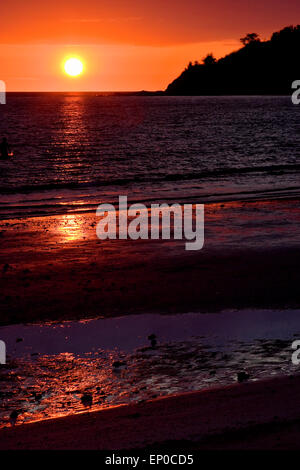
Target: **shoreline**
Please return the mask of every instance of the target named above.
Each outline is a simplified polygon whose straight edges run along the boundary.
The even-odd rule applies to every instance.
[[[50,418],[80,413],[87,410],[92,412],[116,405],[135,403],[160,397],[235,384],[238,371],[247,373],[251,381],[297,373],[297,366],[291,362],[292,342],[299,338],[299,310],[251,310],[204,314],[194,313],[168,316],[155,314],[142,314],[78,322],[53,323],[26,325],[14,325],[0,328],[0,338],[6,343],[7,365],[0,368],[1,393],[0,414],[0,428],[10,426],[10,415],[18,410],[18,425]],[[155,346],[150,345],[149,335],[155,336]],[[90,398],[89,404],[82,400],[87,393]],[[120,369],[114,365],[121,361],[122,365]]]
[[[278,190],[272,190],[272,189],[261,192],[259,197],[254,191],[253,196],[238,197],[225,194],[215,199],[208,199],[212,196],[206,196],[206,195],[198,197],[197,202],[194,202],[197,197],[191,196],[186,196],[179,200],[175,196],[164,199],[163,202],[169,204],[178,203],[181,205],[188,204],[197,205],[195,204],[214,205],[219,205],[231,203],[236,203],[243,204],[248,203],[280,201],[298,201],[300,197],[298,192],[300,188],[282,188]],[[74,216],[78,215],[82,216],[86,215],[89,216],[95,213],[100,204],[96,203],[91,203],[88,208],[79,210],[79,206],[73,210],[71,209],[67,209],[44,213],[40,212],[36,213],[27,213],[21,217],[18,215],[0,216],[0,223],[16,221],[15,222],[36,218],[47,218],[65,216],[69,215]],[[161,203],[160,198],[150,198],[138,200],[138,203],[144,204],[147,208],[151,208],[151,204]],[[286,194],[280,195],[280,191],[291,191],[288,195]],[[105,203],[114,205],[114,200],[107,200]],[[128,200],[128,204],[135,204],[137,200]],[[269,194],[274,191],[273,195]],[[295,190],[294,194],[291,193]]]
[[[98,219],[95,214],[66,215],[4,221],[0,222],[1,243],[4,248],[0,254],[0,298],[2,309],[0,324],[5,325],[28,322],[73,320],[87,318],[106,317],[148,312],[159,313],[211,312],[234,308],[298,308],[300,301],[299,283],[300,277],[298,266],[300,262],[298,227],[300,218],[299,199],[246,202],[232,202],[208,205],[205,214],[205,237],[203,250],[188,252],[184,249],[185,240],[99,240],[96,235],[96,226]]]
[[[300,446],[299,441],[300,409],[300,375],[246,383],[161,398],[143,403],[128,405],[17,426],[0,430],[0,450],[37,449],[41,450],[80,449],[114,450],[149,449],[185,448],[195,450],[222,450],[252,449],[261,450],[298,450]]]
[[[2,307],[0,326],[23,323],[41,323],[47,321],[82,320],[89,318],[114,317],[147,312],[173,314],[197,311],[209,313],[229,309],[258,308],[277,309],[298,308],[300,303],[299,238],[300,205],[298,199],[210,204],[205,213],[205,244],[202,250],[191,253],[184,250],[185,240],[112,240],[102,241],[97,239],[95,230],[97,219],[95,214],[72,214],[0,222],[1,244],[6,248],[0,252],[0,299]],[[165,448],[169,445],[193,449],[280,448],[298,449],[300,413],[300,376],[263,380],[147,401],[142,403],[21,425],[0,430],[0,449],[108,449]]]

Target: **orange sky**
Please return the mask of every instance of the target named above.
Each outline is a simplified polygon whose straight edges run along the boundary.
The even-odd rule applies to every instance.
[[[239,38],[249,32],[257,32],[264,38],[268,38],[272,32],[290,24],[300,23],[300,0],[247,0],[150,0],[62,0],[58,2],[47,0],[11,0],[1,5],[0,66],[0,79],[6,82],[8,91],[75,90],[94,91],[135,90],[146,89],[151,90],[164,89],[170,81],[178,75],[190,60],[201,60],[207,53],[212,52],[219,57],[239,47]],[[82,57],[85,63],[85,73],[77,78],[70,78],[63,74],[61,64],[64,58],[73,54]]]

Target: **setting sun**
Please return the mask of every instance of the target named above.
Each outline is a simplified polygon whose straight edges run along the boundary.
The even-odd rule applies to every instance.
[[[74,58],[69,58],[64,64],[64,69],[66,73],[67,74],[73,77],[80,75],[83,71],[83,64],[81,60],[73,57]]]

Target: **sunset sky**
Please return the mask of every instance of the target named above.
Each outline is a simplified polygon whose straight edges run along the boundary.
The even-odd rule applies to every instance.
[[[201,60],[207,53],[212,52],[219,57],[239,47],[239,38],[250,32],[257,32],[266,40],[272,32],[290,24],[300,23],[300,0],[246,0],[106,0],[62,0],[58,2],[51,0],[11,0],[1,4],[0,79],[6,82],[8,91],[56,90],[109,91],[128,91],[144,89],[151,90],[164,89],[170,81],[178,75],[190,60]],[[73,55],[80,57],[84,63],[84,73],[76,78],[67,76],[63,71],[63,60]]]

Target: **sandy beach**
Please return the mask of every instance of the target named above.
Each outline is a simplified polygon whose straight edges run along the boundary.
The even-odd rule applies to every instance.
[[[24,425],[0,431],[0,450],[24,449],[28,450],[35,449],[51,450],[70,449],[127,450],[132,449],[166,449],[195,450],[271,450],[299,450],[300,402],[300,376],[292,376],[283,378],[234,385],[229,387],[169,397],[138,404],[113,408],[98,412],[89,413]]]
[[[296,199],[252,202],[232,202],[205,205],[205,245],[201,251],[187,252],[184,248],[184,241],[140,240],[98,240],[95,227],[98,220],[94,213],[76,214],[8,220],[0,221],[1,250],[0,255],[0,298],[2,309],[0,321],[2,325],[14,323],[90,318],[144,312],[170,313],[196,311],[215,311],[228,308],[262,307],[273,308],[298,307],[300,299],[299,284],[299,238],[297,230],[300,217],[300,202]]]
[[[196,252],[185,252],[183,241],[99,241],[95,232],[97,220],[93,213],[80,213],[9,220],[0,222],[1,245],[6,247],[0,254],[1,276],[1,325],[48,321],[81,320],[88,318],[107,318],[146,314],[183,314],[187,312],[216,312],[228,309],[262,308],[286,311],[299,308],[299,259],[297,228],[300,218],[299,199],[277,200],[230,202],[206,205],[205,220],[206,241],[203,250]],[[63,407],[60,418],[59,407],[68,397],[55,405],[55,394],[51,400],[58,409],[51,413],[59,418],[18,425],[0,430],[0,449],[123,449],[152,447],[165,448],[175,442],[182,448],[203,449],[233,449],[298,448],[297,434],[300,405],[297,395],[300,378],[279,377],[264,382],[264,361],[273,361],[272,374],[289,373],[289,345],[297,333],[297,310],[293,312],[295,325],[284,341],[277,341],[276,332],[273,340],[241,344],[229,354],[210,352],[203,357],[201,342],[196,344],[192,353],[191,343],[160,344],[156,356],[128,356],[129,369],[127,382],[108,385],[106,395],[116,386],[135,392],[129,381],[142,390],[150,379],[161,381],[165,373],[165,390],[136,403],[109,407],[87,413],[75,408],[72,415]],[[247,362],[253,364],[251,382],[219,388],[217,374],[212,388],[195,392],[172,395],[172,374],[181,375],[169,362],[172,357],[177,362],[183,361],[187,376],[196,379],[198,370],[209,381],[216,369],[230,372],[224,383],[233,383],[230,371],[237,367],[239,371]],[[27,381],[39,375],[40,391],[31,381],[24,388],[24,399],[34,408],[36,395],[47,396],[47,386],[43,379],[44,371],[56,373],[55,361],[59,360],[62,374],[67,374],[70,366],[68,357],[53,356],[53,366],[48,354],[29,365]],[[92,361],[84,373],[85,363],[78,363],[73,372],[82,378],[82,385],[74,383],[75,391],[92,390],[95,397],[99,395],[90,379]],[[8,375],[21,391],[22,387],[13,359]],[[100,362],[103,378],[110,381],[112,358],[106,364]],[[272,319],[271,313],[263,322],[257,324],[257,335]],[[228,326],[238,327],[234,316]],[[71,391],[71,377],[65,376]],[[197,359],[194,371],[191,361]],[[57,397],[65,391],[58,388]],[[249,356],[245,356],[245,348],[249,350]],[[43,411],[44,399],[39,405]],[[142,337],[147,338],[146,329]]]

